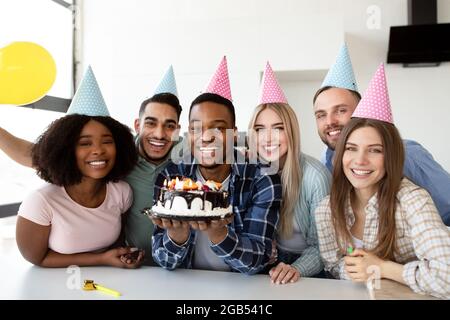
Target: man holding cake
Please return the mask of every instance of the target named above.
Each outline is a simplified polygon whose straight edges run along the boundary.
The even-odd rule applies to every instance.
[[[281,187],[279,175],[263,175],[258,165],[237,162],[232,139],[226,138],[236,134],[234,107],[232,101],[225,56],[206,90],[192,102],[189,113],[189,142],[191,150],[190,159],[185,158],[178,164],[172,162],[159,175],[156,181],[154,196],[155,200],[152,219],[156,226],[153,235],[153,258],[160,266],[171,270],[179,267],[226,271],[236,271],[248,274],[255,274],[262,270],[269,261],[278,218],[281,199]]]

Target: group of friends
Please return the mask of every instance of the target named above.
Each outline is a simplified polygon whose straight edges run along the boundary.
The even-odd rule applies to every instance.
[[[205,90],[190,105],[187,139],[179,139],[181,107],[171,66],[152,96],[143,101],[134,124],[135,137],[128,127],[111,118],[91,68],[87,70],[65,116],[53,122],[35,143],[23,140],[0,128],[0,149],[18,163],[34,168],[39,176],[48,183],[26,197],[19,209],[16,230],[18,248],[26,260],[43,267],[106,265],[133,269],[141,265],[159,265],[166,269],[189,268],[238,272],[249,274],[266,273],[274,284],[284,284],[297,281],[300,277],[326,277],[365,282],[376,267],[379,276],[408,285],[415,292],[450,299],[450,198],[450,176],[418,142],[402,139],[393,121],[384,68],[380,65],[362,97],[358,91],[348,50],[344,44],[312,102],[319,136],[326,146],[322,162],[301,151],[299,122],[268,62],[262,80],[259,104],[253,110],[247,133],[248,151],[235,148],[238,131],[225,56]],[[233,215],[219,220],[191,221],[146,217],[141,210],[151,207],[165,181],[180,176],[202,181],[213,180],[221,183],[221,189],[230,193]],[[187,145],[189,152],[179,157],[180,145]]]

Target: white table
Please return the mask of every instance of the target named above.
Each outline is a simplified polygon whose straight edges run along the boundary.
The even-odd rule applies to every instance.
[[[408,287],[390,280],[381,280],[379,289],[369,291],[364,284],[357,284],[349,281],[308,278],[302,278],[296,284],[278,285],[271,284],[267,275],[259,275],[247,276],[238,273],[180,269],[173,271],[168,271],[158,267],[143,267],[139,269],[130,270],[108,267],[86,267],[75,269],[60,268],[56,269],[36,267],[24,260],[17,248],[14,237],[16,217],[0,218],[0,299],[120,299],[186,300],[254,300],[327,299],[353,299],[357,300],[374,299],[437,299],[433,297],[416,294]],[[100,284],[118,291],[122,294],[119,298],[112,297],[96,291],[84,291],[80,289],[85,279],[91,279]]]
[[[108,267],[84,267],[79,269],[80,274],[77,281],[76,269],[72,269],[67,273],[68,269],[62,268],[53,269],[36,267],[24,260],[17,249],[14,239],[0,240],[0,270],[1,278],[0,299],[147,299],[183,300],[256,300],[321,299],[369,299],[369,294],[364,284],[357,284],[347,281],[307,278],[303,278],[296,283],[284,285],[272,285],[267,275],[259,275],[247,276],[239,273],[211,271],[178,269],[174,271],[168,271],[158,267],[143,267],[139,269],[131,270]],[[84,291],[74,287],[80,287],[84,279],[91,279],[100,284],[118,291],[122,294],[119,298],[112,297],[96,291]]]

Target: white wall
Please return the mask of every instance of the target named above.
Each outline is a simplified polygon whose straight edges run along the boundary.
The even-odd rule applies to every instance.
[[[47,94],[60,97],[70,98],[72,94],[71,76],[72,66],[71,62],[72,42],[71,38],[72,30],[72,20],[71,11],[51,1],[43,0],[0,0],[0,50],[5,46],[17,41],[29,41],[39,44],[49,51],[55,61],[57,70],[55,82]],[[21,138],[33,141],[42,133],[51,121],[62,116],[62,113],[25,108],[7,105],[0,105],[0,126]],[[30,191],[35,189],[44,183],[37,176],[35,170],[17,165],[0,150],[0,205],[21,201]]]
[[[72,22],[71,11],[53,2],[44,0],[0,0],[0,50],[11,43],[21,41],[33,42],[45,48],[51,55],[55,62],[57,71],[55,82],[47,94],[60,97],[70,98],[72,94],[71,76],[72,68],[71,60],[72,44],[71,36],[72,32]]]
[[[416,140],[428,149],[447,171],[450,171],[450,147],[449,136],[447,128],[450,118],[450,63],[446,62],[434,68],[405,68],[397,64],[386,65],[386,73],[395,122],[404,138]],[[407,25],[407,0],[383,0],[371,1],[365,0],[363,1],[344,1],[346,10],[353,12],[344,18],[346,36],[355,70],[356,76],[361,92],[364,91],[379,62],[386,61],[390,26]],[[381,28],[377,30],[370,30],[364,27],[367,15],[364,15],[366,8],[375,2],[381,10]],[[438,0],[438,23],[450,23],[450,0]]]
[[[302,146],[304,151],[318,157],[323,146],[317,136],[311,108],[313,94],[327,69],[332,64],[344,38],[349,47],[360,91],[364,91],[378,64],[386,60],[390,26],[407,24],[407,0],[361,0],[357,1],[309,0],[211,0],[126,0],[118,1],[97,0],[84,2],[84,64],[92,64],[113,116],[130,125],[137,112],[141,101],[152,94],[160,78],[170,64],[174,65],[182,105],[187,109],[191,100],[203,89],[224,54],[228,57],[232,92],[237,110],[237,125],[241,130],[245,129],[257,99],[260,75],[266,60],[270,60],[274,69],[279,72],[280,80],[289,100],[298,113],[302,134]],[[403,136],[421,142],[449,172],[450,170],[450,148],[446,128],[450,119],[450,63],[443,63],[439,68],[403,68],[399,65],[386,65],[386,71],[395,121]],[[438,0],[439,22],[450,22],[450,0]],[[379,28],[370,29],[366,23],[373,15],[367,11],[372,4],[380,14]],[[187,111],[182,116],[182,127],[186,129],[187,117]],[[285,77],[290,72],[294,75]]]
[[[238,127],[243,129],[247,127],[250,113],[257,102],[260,74],[268,58],[275,70],[326,69],[343,39],[342,18],[328,9],[329,1],[317,1],[311,6],[305,1],[271,1],[242,1],[238,0],[216,1],[197,0],[193,1],[170,0],[166,1],[116,1],[109,7],[110,1],[85,1],[84,28],[85,32],[84,49],[85,64],[92,64],[113,114],[129,124],[137,112],[138,106],[144,98],[151,95],[158,82],[169,65],[174,65],[182,105],[187,109],[190,103],[206,85],[223,55],[227,55],[234,103],[241,112],[238,118]],[[186,112],[182,118],[182,124],[186,125],[188,116]],[[309,10],[308,14],[299,18],[300,13]],[[334,30],[330,34],[324,33],[323,29]],[[315,34],[310,30],[319,30]],[[98,13],[104,9],[103,15]]]

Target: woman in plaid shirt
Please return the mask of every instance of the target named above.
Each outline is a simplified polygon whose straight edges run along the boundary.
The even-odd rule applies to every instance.
[[[415,185],[402,175],[404,152],[402,141],[399,132],[392,123],[373,119],[353,118],[343,130],[337,146],[334,162],[333,181],[330,196],[324,199],[316,210],[316,220],[320,251],[325,267],[336,278],[353,280],[359,282],[366,281],[374,271],[382,278],[390,279],[407,285],[417,293],[429,294],[442,298],[450,299],[450,232],[443,223],[429,194],[423,189]]]

